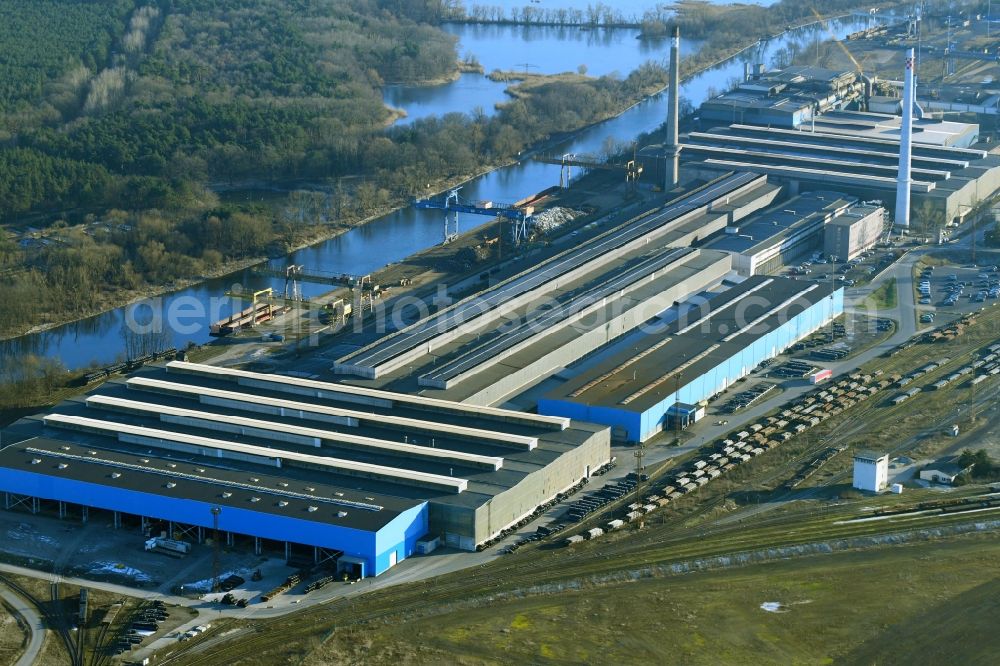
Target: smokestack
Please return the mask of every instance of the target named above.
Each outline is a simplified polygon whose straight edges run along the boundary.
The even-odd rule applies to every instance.
[[[874,88],[874,74],[872,78],[861,73],[861,77],[863,88],[863,110],[868,112],[868,107],[870,103],[870,99],[873,94]]]
[[[669,87],[668,113],[665,151],[666,165],[665,190],[670,190],[678,184],[680,148],[678,144],[679,124],[679,62],[680,58],[679,49],[680,45],[679,28],[675,25],[670,52]]]
[[[907,49],[903,91],[900,148],[895,215],[895,224],[908,229],[910,222],[911,158],[912,120],[915,94],[914,87],[914,49]]]

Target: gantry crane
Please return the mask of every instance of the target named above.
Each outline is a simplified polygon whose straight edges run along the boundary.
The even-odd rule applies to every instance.
[[[570,183],[572,166],[586,169],[619,170],[625,172],[626,187],[630,191],[634,191],[639,178],[643,171],[642,165],[635,159],[621,161],[603,160],[595,156],[586,154],[567,153],[560,156],[548,155],[537,155],[533,157],[538,162],[560,165],[560,188],[567,188]]]
[[[299,281],[303,272],[304,266],[291,264],[285,268],[284,298],[287,300],[300,301],[303,300]]]
[[[436,209],[445,211],[444,230],[444,243],[449,242],[458,236],[458,212],[508,219],[511,223],[513,228],[513,237],[515,244],[519,243],[527,237],[527,229],[532,220],[533,207],[529,206],[519,207],[512,204],[499,203],[490,201],[482,201],[475,203],[464,201],[459,195],[460,188],[454,188],[448,192],[444,200],[435,200],[428,198],[414,200],[414,207],[421,209]]]

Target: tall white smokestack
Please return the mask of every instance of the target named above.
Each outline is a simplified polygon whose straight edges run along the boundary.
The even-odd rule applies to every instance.
[[[665,190],[670,190],[677,185],[679,173],[679,156],[680,152],[679,141],[679,64],[680,56],[679,51],[680,45],[679,28],[675,26],[670,51],[669,80],[669,92],[665,155],[666,163]]]
[[[902,105],[901,138],[897,185],[897,192],[895,214],[895,224],[905,228],[909,227],[910,221],[911,169],[911,155],[912,121],[915,95],[914,72],[914,51],[911,47],[906,54],[906,59]]]

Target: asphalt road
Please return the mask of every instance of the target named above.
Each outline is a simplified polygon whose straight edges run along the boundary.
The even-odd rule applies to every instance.
[[[41,617],[32,605],[4,585],[0,583],[0,595],[6,604],[16,612],[23,620],[25,624],[30,630],[30,640],[22,656],[15,662],[15,666],[30,666],[35,663],[41,651],[45,635],[45,628]]]

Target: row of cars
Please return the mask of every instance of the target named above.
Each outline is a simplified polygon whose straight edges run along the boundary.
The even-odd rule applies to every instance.
[[[159,630],[159,624],[170,616],[163,601],[153,600],[150,606],[142,608],[137,611],[128,625],[118,637],[117,641],[111,646],[111,652],[116,655],[130,651]]]
[[[618,518],[607,521],[603,527],[593,527],[565,539],[563,544],[570,546],[599,537],[607,532],[620,529],[630,523],[643,520],[645,515],[661,510],[683,496],[695,491],[738,466],[745,463],[829,418],[838,415],[858,402],[866,400],[888,387],[893,381],[882,377],[881,370],[871,374],[855,372],[816,389],[789,403],[788,408],[755,422],[719,441],[710,450],[702,449],[695,458],[669,472],[660,480],[651,482],[645,495],[638,501],[617,511]]]
[[[622,486],[634,488],[635,484],[630,480],[634,473],[629,473],[625,481],[614,484],[607,484],[600,490],[576,501],[571,504],[562,519],[575,522],[598,508],[593,500],[607,494],[607,489]],[[540,506],[531,514],[516,524],[507,528],[494,538],[476,547],[478,551],[486,549],[534,519],[554,505],[565,500],[571,495],[580,490],[589,479],[583,479],[568,491],[557,495],[553,500]],[[515,552],[522,546],[541,539],[565,529],[566,525],[562,523],[551,523],[547,526],[539,526],[534,533],[526,535],[517,541],[501,548],[498,554],[507,554]],[[592,477],[601,477],[617,467],[617,458],[613,456],[607,463],[593,472]]]
[[[750,406],[756,402],[766,394],[775,389],[775,385],[761,383],[744,390],[734,395],[730,400],[726,402],[722,409],[727,412],[732,413]]]

